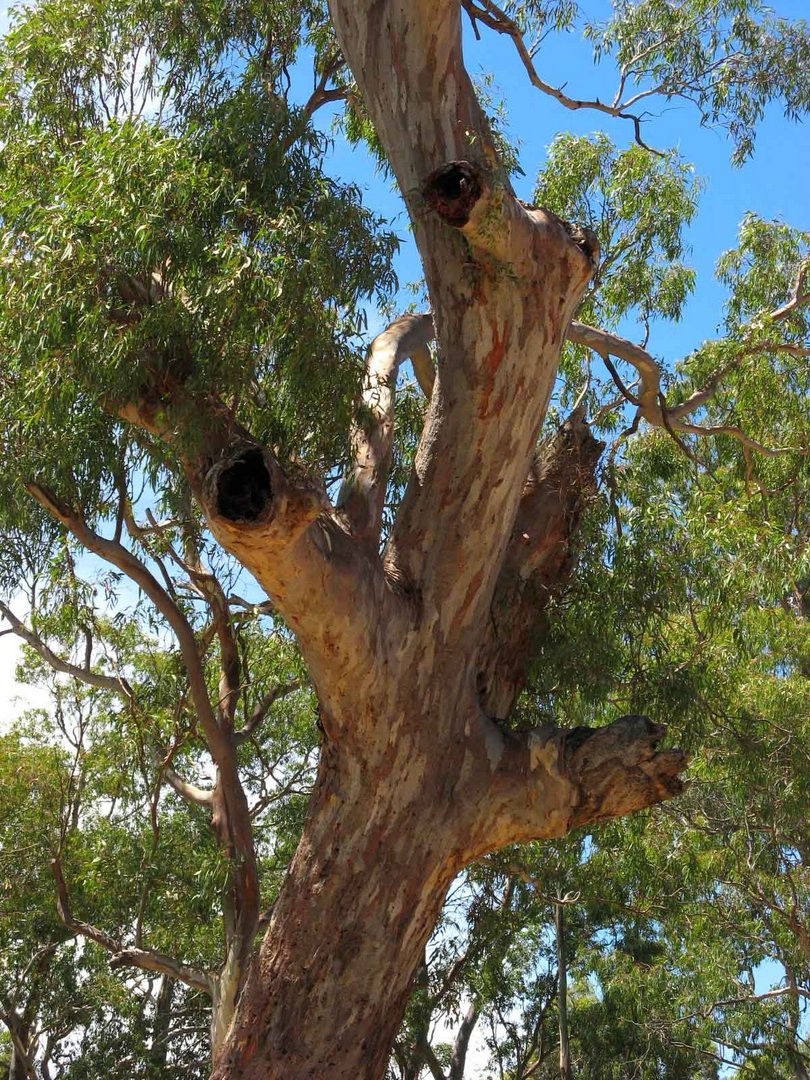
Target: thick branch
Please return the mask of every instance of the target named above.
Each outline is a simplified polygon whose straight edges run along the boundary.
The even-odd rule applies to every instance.
[[[469,1004],[462,1019],[454,1041],[448,1076],[448,1080],[463,1080],[469,1043],[480,1014],[480,1005],[474,998]]]
[[[214,977],[198,969],[183,964],[171,957],[157,951],[128,947],[98,928],[74,917],[72,910],[60,860],[56,857],[51,863],[57,894],[57,911],[60,919],[69,930],[93,941],[112,954],[110,968],[130,966],[159,973],[182,982],[193,989],[202,991],[210,996],[213,992]]]
[[[386,589],[380,565],[349,535],[339,515],[332,508],[323,487],[294,465],[286,466],[235,422],[231,414],[216,400],[204,398],[189,399],[183,387],[178,385],[160,409],[147,397],[120,410],[125,419],[178,447],[190,486],[217,541],[253,574],[297,637],[314,682],[328,706],[329,685],[337,677],[366,679],[369,659],[368,627],[376,622]]]
[[[419,582],[426,600],[437,585],[435,603],[454,632],[462,632],[491,597],[492,567],[497,564],[512,523],[550,390],[570,312],[586,282],[598,248],[591,234],[567,226],[552,215],[525,207],[487,172],[461,159],[432,172],[423,184],[424,197],[441,219],[461,232],[497,280],[508,269],[517,278],[492,286],[492,306],[466,306],[446,345],[455,352],[455,364],[443,353],[438,382],[415,463],[415,475],[395,525],[386,558],[408,582]],[[565,281],[554,287],[545,277],[555,273],[563,264]],[[447,596],[446,584],[458,576],[459,567],[467,583],[455,580],[455,597]],[[456,527],[437,533],[437,524],[443,517]],[[488,288],[482,284],[478,300],[484,300]],[[446,312],[437,311],[437,323]]]
[[[554,215],[525,207],[514,197],[490,129],[464,67],[459,4],[422,1],[386,7],[384,18],[372,0],[330,0],[330,11],[340,43],[408,205],[434,311],[439,356],[438,373],[413,472],[384,556],[389,575],[421,602],[421,610],[436,623],[437,640],[461,637],[484,619],[553,384],[565,330],[593,269],[593,239],[564,225]]]
[[[599,250],[597,237],[592,231],[563,221],[549,211],[529,206],[516,198],[504,178],[495,171],[465,160],[447,162],[423,179],[421,190],[424,200],[445,224],[457,229],[463,234],[473,248],[498,262],[515,268],[520,267],[531,273],[543,246],[558,238],[561,230],[588,259],[588,269],[595,265]]]
[[[183,800],[190,804],[204,806],[212,808],[214,799],[214,790],[201,788],[182,779],[171,766],[158,762],[161,776]]]
[[[22,639],[55,671],[69,675],[89,685],[132,699],[132,690],[126,679],[106,675],[92,671],[89,665],[79,666],[63,659],[53,652],[43,640],[18,619],[4,602],[0,601],[0,612],[9,623],[14,633]]]
[[[671,799],[684,790],[680,775],[687,766],[686,756],[678,749],[657,750],[665,729],[640,716],[626,716],[603,728],[561,729],[548,725],[524,733],[504,732],[504,747],[483,812],[487,850],[492,850],[510,843],[563,835],[570,829],[629,813]]]
[[[338,502],[354,535],[364,544],[376,551],[379,540],[387,480],[391,462],[394,430],[394,408],[396,383],[400,365],[409,358],[420,371],[433,370],[427,343],[433,338],[433,316],[408,314],[399,317],[372,342],[366,363],[361,403],[352,437],[352,446],[355,463],[353,471],[345,480]]]

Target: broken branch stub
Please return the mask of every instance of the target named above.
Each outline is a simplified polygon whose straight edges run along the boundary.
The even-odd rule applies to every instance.
[[[576,728],[564,733],[565,770],[569,778],[579,789],[579,798],[569,823],[570,828],[622,815],[669,800],[682,792],[685,785],[680,776],[688,763],[687,755],[680,749],[657,749],[666,729],[643,716],[630,715],[621,717],[605,728]]]
[[[550,724],[527,731],[503,731],[503,754],[494,772],[487,799],[480,800],[480,846],[470,845],[476,855],[509,844],[562,836],[572,829],[616,817],[659,804],[680,794],[685,786],[681,776],[689,761],[682,749],[657,749],[666,729],[641,716],[625,716],[604,727],[563,729]]]
[[[210,469],[203,482],[202,499],[216,521],[234,528],[278,526],[281,535],[292,536],[310,524],[325,507],[324,497],[311,482],[295,483],[289,479],[271,453],[260,446],[243,444],[235,447]]]

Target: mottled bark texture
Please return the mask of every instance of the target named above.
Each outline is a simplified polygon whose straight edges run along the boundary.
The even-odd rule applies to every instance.
[[[544,606],[571,568],[574,537],[601,448],[579,412],[538,449],[538,440],[567,330],[599,255],[594,236],[515,199],[464,67],[458,0],[329,0],[335,31],[409,209],[431,299],[432,315],[400,318],[371,345],[352,443],[356,458],[335,508],[322,488],[234,425],[226,409],[212,400],[184,401],[182,385],[164,393],[160,413],[146,399],[118,408],[122,415],[178,447],[191,485],[215,537],[256,577],[296,635],[318,697],[324,738],[318,773],[300,844],[257,953],[245,964],[244,942],[255,919],[255,869],[246,847],[244,799],[233,771],[234,735],[228,714],[207,715],[201,695],[205,734],[220,773],[214,817],[232,860],[242,914],[235,961],[241,973],[235,1015],[215,1059],[214,1080],[376,1080],[382,1076],[413,978],[452,877],[469,861],[510,842],[563,835],[568,829],[656,803],[677,793],[684,760],[680,752],[655,749],[663,731],[642,717],[625,717],[606,729],[509,731],[508,720]],[[392,446],[397,371],[410,358],[430,402],[409,483],[384,546],[381,520]],[[205,434],[196,440],[175,440],[190,415]],[[427,346],[435,340],[435,371]]]

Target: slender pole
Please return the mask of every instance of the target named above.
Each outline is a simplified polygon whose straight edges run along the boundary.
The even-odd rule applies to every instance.
[[[569,1049],[567,1001],[567,967],[564,931],[564,919],[563,906],[560,902],[555,907],[555,918],[556,946],[558,966],[558,1008],[559,1030],[559,1068],[560,1080],[571,1080],[570,1054]]]

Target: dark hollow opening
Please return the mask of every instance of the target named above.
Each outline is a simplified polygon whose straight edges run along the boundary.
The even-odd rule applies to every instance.
[[[262,451],[258,449],[249,449],[222,471],[217,482],[217,511],[220,516],[231,521],[255,521],[261,516],[272,496],[270,476],[264,461]]]
[[[446,164],[429,175],[423,184],[423,194],[427,201],[442,217],[449,224],[459,227],[467,222],[470,210],[480,198],[482,189],[477,170],[468,161],[459,161]]]

